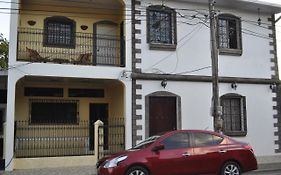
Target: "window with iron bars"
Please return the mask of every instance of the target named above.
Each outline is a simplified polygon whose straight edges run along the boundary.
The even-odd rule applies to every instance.
[[[159,6],[149,6],[147,9],[147,42],[149,43],[150,49],[176,49],[177,40],[176,35],[176,15],[175,10],[168,7],[157,5]]]
[[[241,29],[241,22],[240,18],[237,17],[229,14],[220,14],[218,17],[218,42],[219,52],[220,54],[224,54],[241,55],[242,53],[242,48]]]
[[[45,19],[44,26],[44,46],[57,47],[75,48],[75,22],[72,20],[65,17],[55,16],[54,17],[50,17]]]
[[[241,96],[237,94],[227,94],[221,97],[221,103],[223,110],[223,130],[224,134],[231,136],[246,136],[247,132],[247,128],[246,111],[246,100],[244,96]]]

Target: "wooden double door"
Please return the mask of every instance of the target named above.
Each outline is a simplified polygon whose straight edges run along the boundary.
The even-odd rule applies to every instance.
[[[153,96],[149,97],[149,136],[155,135],[167,131],[176,130],[177,128],[177,99],[176,97],[162,96]]]

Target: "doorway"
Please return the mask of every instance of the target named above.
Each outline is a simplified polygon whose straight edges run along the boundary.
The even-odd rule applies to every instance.
[[[115,23],[110,21],[101,21],[99,22],[94,24],[93,30],[94,36],[94,64],[105,65],[119,65],[120,63],[120,59],[119,61],[120,55],[120,38],[118,28],[118,24]]]
[[[149,97],[149,136],[150,136],[161,133],[162,132],[174,130],[178,129],[177,128],[177,122],[176,101],[176,97],[168,97],[162,96],[164,97],[151,96],[153,97]]]
[[[89,118],[91,126],[93,126],[93,125],[97,120],[101,120],[103,122],[104,126],[107,126],[108,124],[108,112],[109,112],[108,108],[108,104],[90,104],[90,111]],[[94,131],[94,127],[90,127],[89,136],[90,134],[90,150],[94,150],[94,142],[95,140],[94,135],[95,135]],[[106,127],[104,127],[104,149],[108,149],[108,128]]]

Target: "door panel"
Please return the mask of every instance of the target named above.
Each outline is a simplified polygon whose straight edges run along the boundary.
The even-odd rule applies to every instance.
[[[192,148],[180,148],[182,149],[164,150],[160,151],[157,157],[157,161],[152,165],[155,167],[155,174],[164,175],[187,175],[192,173],[192,158],[193,160],[192,153]],[[185,154],[190,154],[190,156],[185,156]]]
[[[95,63],[93,64],[110,65],[119,65],[120,63],[119,59],[120,45],[119,37],[120,33],[118,33],[118,25],[113,23],[98,23],[94,24],[94,49]]]
[[[222,149],[221,149],[219,144],[223,139],[217,136],[205,133],[193,133],[192,135],[194,148],[193,149],[194,153],[193,158],[195,166],[197,170],[197,173],[202,174],[213,174],[217,172],[222,162],[222,157],[221,157],[224,153],[225,152],[219,152],[224,150]]]
[[[171,175],[186,175],[191,174],[195,172],[193,168],[193,150],[190,146],[190,138],[188,133],[186,132],[179,132],[181,133],[176,133],[172,135],[160,142],[160,144],[164,145],[164,150],[159,150],[161,151],[157,152],[155,158],[154,158],[152,174]]]
[[[149,136],[151,136],[165,131],[169,131],[177,129],[177,125],[176,120],[177,116],[176,111],[176,97],[149,97]]]

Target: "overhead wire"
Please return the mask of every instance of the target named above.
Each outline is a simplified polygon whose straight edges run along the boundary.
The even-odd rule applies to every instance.
[[[242,33],[244,33],[248,35],[253,35],[251,36],[267,39],[273,39],[269,37],[259,33],[246,29],[242,28]],[[179,8],[176,10],[180,10],[196,12],[196,13],[197,14],[188,16],[188,18],[195,19],[194,16],[197,18],[200,19],[200,17],[196,17],[199,14],[205,14],[201,12],[198,11],[200,10],[204,10],[208,11],[205,9],[191,9]],[[196,23],[192,23],[184,21],[176,21],[179,23],[190,25],[199,25],[197,24],[205,25],[206,27],[210,27],[205,23],[209,23],[206,21],[204,22],[200,21]],[[256,21],[247,20],[245,19],[240,20],[249,23],[255,25]],[[0,8],[0,10],[2,9],[16,11],[20,11],[24,9]],[[85,14],[102,15],[113,15],[115,14],[111,14],[93,13],[87,13]],[[38,12],[60,12],[61,14],[61,11],[51,11],[39,10],[35,10]],[[146,12],[146,6],[145,6],[142,8],[136,9],[139,10],[142,12]],[[180,42],[187,37],[187,36],[191,34],[189,33],[183,37],[178,41]],[[180,14],[182,13],[178,13],[180,18],[183,19],[181,18],[187,19],[185,15],[184,17]],[[136,17],[143,18],[141,17],[146,17],[146,15],[136,15]],[[272,24],[268,23],[261,23],[262,25],[266,25],[270,26]],[[163,60],[163,61],[171,55],[168,55],[168,57],[166,57],[160,60],[160,61]],[[125,13],[127,11],[131,11],[131,9],[127,8],[129,9],[125,9]],[[127,16],[131,16],[131,14],[121,14]],[[146,18],[142,19],[139,20],[143,21],[146,21]],[[259,27],[269,29],[267,28],[259,25]],[[14,12],[8,12],[8,14],[12,14]],[[131,19],[124,19],[129,21],[133,19]],[[72,16],[75,17],[80,17],[81,19],[81,16]],[[158,63],[153,65],[154,66],[160,63],[156,62]],[[77,1],[70,1],[73,2],[79,2]],[[41,14],[45,16],[47,14]],[[184,44],[179,47],[179,48],[183,46],[185,43]],[[69,12],[63,12],[66,13],[71,13]],[[201,20],[205,18],[203,17],[202,17]],[[206,14],[204,15],[206,19]],[[98,9],[102,9],[104,8],[100,8]],[[117,15],[121,15],[120,13]],[[197,29],[195,26],[195,30]],[[193,29],[191,33],[194,31]],[[201,29],[200,27],[199,31]],[[190,40],[192,38],[191,36]],[[144,9],[143,11],[141,10]],[[19,13],[14,13],[17,14]],[[197,69],[200,70],[202,69]]]

